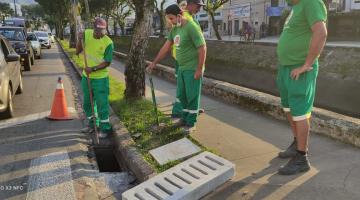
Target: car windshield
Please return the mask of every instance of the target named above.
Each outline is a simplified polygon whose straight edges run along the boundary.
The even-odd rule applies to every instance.
[[[48,37],[48,34],[44,32],[35,32],[36,36],[41,37]]]
[[[22,30],[8,29],[0,29],[0,34],[7,38],[8,40],[13,41],[23,41],[25,40],[24,36],[22,32]]]
[[[37,38],[35,34],[33,33],[27,33],[28,35],[28,39],[29,37],[30,41],[37,41]]]

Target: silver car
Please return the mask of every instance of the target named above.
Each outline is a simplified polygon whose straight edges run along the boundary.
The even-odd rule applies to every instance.
[[[41,45],[39,40],[35,33],[31,32],[28,32],[28,37],[31,43],[31,45],[33,49],[35,57],[39,59],[41,58]]]
[[[51,48],[51,41],[49,37],[47,32],[41,31],[34,31],[35,34],[38,38],[40,42],[41,46],[49,49]]]
[[[9,42],[5,38],[0,35],[0,119],[10,118],[14,116],[13,103],[13,98],[15,94],[21,94],[23,91],[22,77],[21,70],[20,57],[11,46]]]

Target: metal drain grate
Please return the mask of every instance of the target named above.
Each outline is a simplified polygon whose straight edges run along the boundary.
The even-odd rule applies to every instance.
[[[122,194],[122,199],[125,200],[196,200],[202,197],[232,178],[235,174],[235,165],[232,163],[220,157],[209,152],[204,152],[166,171],[131,189]]]

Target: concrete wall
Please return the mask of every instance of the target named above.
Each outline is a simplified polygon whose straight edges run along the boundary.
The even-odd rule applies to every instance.
[[[248,44],[239,42],[223,41],[207,41],[208,48],[208,52],[205,76],[243,86],[271,94],[278,95],[275,80],[277,67],[276,48],[275,44],[262,43]],[[320,61],[320,69],[317,87],[316,106],[351,116],[360,117],[360,48],[342,48],[326,47],[322,55]],[[154,58],[164,42],[164,39],[151,38],[147,52],[147,59],[151,60]],[[131,41],[129,37],[123,38],[113,38],[116,44],[115,49],[120,52],[127,53],[130,47]],[[169,56],[161,64],[172,66],[174,61]]]

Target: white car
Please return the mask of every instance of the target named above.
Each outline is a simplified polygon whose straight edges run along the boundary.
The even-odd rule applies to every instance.
[[[36,31],[34,32],[36,36],[37,36],[42,47],[44,47],[50,49],[51,47],[51,41],[49,37],[47,32],[41,31]]]
[[[48,35],[52,43],[55,43],[55,37],[52,33],[48,32]]]
[[[31,45],[33,49],[35,57],[39,59],[41,58],[41,45],[39,40],[36,35],[32,32],[28,32],[28,37],[31,43]]]

